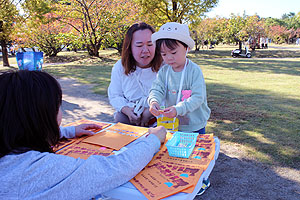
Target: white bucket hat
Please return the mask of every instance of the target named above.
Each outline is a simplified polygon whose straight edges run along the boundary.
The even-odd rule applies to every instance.
[[[187,25],[186,24],[182,24],[175,22],[168,22],[160,27],[159,31],[152,34],[151,39],[153,43],[160,39],[174,39],[182,42],[186,44],[191,49],[193,48],[195,44],[194,40],[190,37],[189,29]]]

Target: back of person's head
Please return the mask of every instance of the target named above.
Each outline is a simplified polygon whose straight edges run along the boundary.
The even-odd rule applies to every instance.
[[[125,74],[127,75],[136,70],[136,62],[133,56],[132,51],[131,45],[133,38],[133,34],[137,31],[141,30],[145,30],[147,29],[154,33],[155,31],[153,27],[144,22],[138,22],[140,23],[133,24],[127,31],[123,42],[121,58],[122,60],[122,64],[125,70]],[[160,55],[156,50],[155,54],[153,59],[150,64],[152,71],[157,72],[158,72],[162,62],[162,59]]]
[[[5,72],[0,75],[0,158],[10,153],[21,153],[30,150],[34,150],[42,152],[52,152],[52,146],[58,142],[60,134],[57,120],[57,116],[62,100],[62,93],[60,85],[52,76],[45,72],[21,70],[20,71],[10,72]]]
[[[153,43],[156,43],[156,47],[160,53],[161,44],[162,45],[163,43],[167,47],[172,50],[176,48],[178,46],[177,42],[181,43],[185,48],[189,47],[191,49],[194,47],[195,43],[193,39],[192,39],[190,35],[188,26],[184,24],[182,24],[175,22],[168,22],[160,27],[159,31],[155,33],[153,33],[151,39]]]

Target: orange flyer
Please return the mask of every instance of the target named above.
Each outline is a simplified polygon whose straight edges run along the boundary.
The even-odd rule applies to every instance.
[[[108,156],[112,154],[113,149],[111,149],[104,147],[99,146],[85,143],[81,142],[76,142],[68,146],[57,152],[55,153],[57,154],[69,156],[75,158],[77,158],[86,159],[92,155],[95,155]]]
[[[170,196],[189,188],[194,185],[190,183],[197,183],[198,180],[203,172],[203,170],[195,166],[183,165],[175,163],[173,164],[165,163],[157,160],[153,160],[135,177],[130,181],[139,191],[145,195],[147,199],[154,199],[152,200],[161,199]]]
[[[68,138],[62,138],[58,143],[58,144],[53,147],[53,151],[56,152],[66,147],[67,146],[72,144],[76,142],[77,143],[81,141],[86,138],[87,138],[87,136],[84,136],[76,138],[72,138],[66,139]]]
[[[106,123],[94,121],[92,120],[82,119],[68,124],[65,126],[76,126],[82,124],[96,124],[103,127],[101,129],[97,129],[93,130],[92,131],[96,133],[105,128],[111,125],[110,123]],[[86,138],[86,136],[82,136],[84,137],[74,138],[63,138],[59,141],[57,145],[53,147],[53,151],[55,152],[75,142],[76,141],[80,141]]]
[[[192,193],[194,190],[204,170],[206,170],[211,161],[214,159],[215,151],[215,144],[214,139],[212,134],[207,134],[203,135],[198,135],[196,145],[190,157],[188,158],[170,157],[167,148],[164,144],[160,151],[155,155],[150,163],[135,177],[130,181],[135,187],[149,199],[159,199],[167,197],[175,194],[179,192]]]
[[[143,135],[148,132],[148,128],[134,126],[120,123],[118,123],[94,135],[83,140],[83,142],[104,146],[110,148],[117,150],[119,150],[126,145],[142,136]]]

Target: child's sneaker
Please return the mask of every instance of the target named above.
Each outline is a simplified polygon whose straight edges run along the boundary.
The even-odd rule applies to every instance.
[[[197,194],[199,196],[203,194],[209,187],[210,186],[210,182],[208,178],[207,180],[203,180],[203,184],[201,188]]]

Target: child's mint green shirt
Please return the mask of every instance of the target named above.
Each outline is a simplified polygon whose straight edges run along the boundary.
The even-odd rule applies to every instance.
[[[184,76],[182,91],[186,91],[191,90],[191,95],[187,98],[182,101],[182,92],[180,97],[180,101],[176,106],[177,97],[180,84],[181,76],[182,72],[177,72],[173,71],[172,67],[168,65],[164,65],[159,71],[156,80],[153,82],[148,99],[149,106],[153,101],[157,101],[161,106],[165,101],[165,107],[175,106],[179,120],[179,131],[189,132],[196,131],[200,129],[205,127],[210,116],[210,110],[207,104],[206,86],[202,72],[198,65],[189,60],[186,69]],[[167,94],[165,94],[166,90],[166,74],[169,67],[169,70],[167,80]]]

